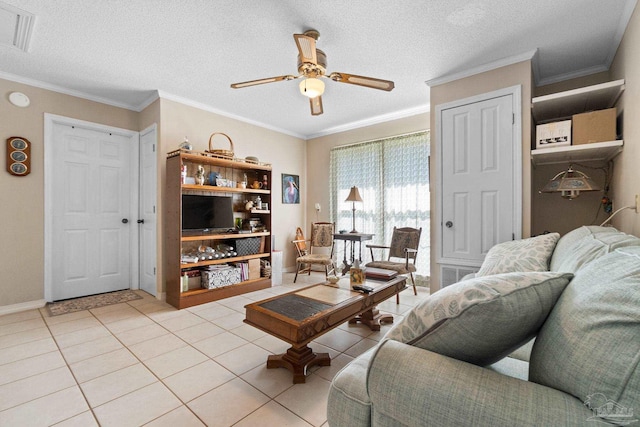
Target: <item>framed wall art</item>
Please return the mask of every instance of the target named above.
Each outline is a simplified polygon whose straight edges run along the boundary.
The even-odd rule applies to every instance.
[[[282,200],[283,204],[300,204],[300,196],[299,177],[298,175],[286,174],[282,173]]]

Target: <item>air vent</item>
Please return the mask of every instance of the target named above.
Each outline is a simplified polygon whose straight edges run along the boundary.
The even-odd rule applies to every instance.
[[[10,46],[28,52],[29,44],[35,19],[35,15],[7,4],[0,2],[0,45]]]

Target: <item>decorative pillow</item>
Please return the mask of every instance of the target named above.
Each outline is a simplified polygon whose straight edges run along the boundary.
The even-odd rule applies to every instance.
[[[551,233],[525,239],[503,242],[492,247],[487,254],[483,263],[476,277],[512,272],[548,271],[550,259],[556,244],[560,236],[558,233]]]
[[[396,340],[457,359],[483,366],[495,363],[535,336],[559,297],[573,276],[571,273],[540,272],[510,273],[470,279],[448,286],[432,295],[417,306],[389,331],[385,338]]]

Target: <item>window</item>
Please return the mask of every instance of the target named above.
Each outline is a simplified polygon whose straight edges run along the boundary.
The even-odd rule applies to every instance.
[[[352,186],[357,186],[364,202],[355,204],[355,227],[358,232],[375,234],[372,243],[386,245],[390,244],[393,227],[409,227],[422,228],[419,252],[416,264],[418,272],[417,281],[424,281],[429,274],[430,214],[429,177],[430,132],[417,133],[340,147],[331,150],[330,161],[330,210],[331,220],[335,222],[337,230],[352,230],[352,203],[344,201],[347,197]],[[363,262],[370,262],[370,254],[363,251]],[[340,261],[343,248],[339,247],[336,250]]]

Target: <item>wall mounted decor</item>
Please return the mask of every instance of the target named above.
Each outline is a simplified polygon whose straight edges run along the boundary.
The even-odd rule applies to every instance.
[[[26,138],[18,137],[11,137],[7,139],[7,153],[6,157],[7,161],[7,171],[11,174],[17,176],[27,176],[31,171],[30,164],[31,160],[30,149],[31,143]]]
[[[300,204],[300,198],[299,175],[282,174],[282,200],[283,204]]]

